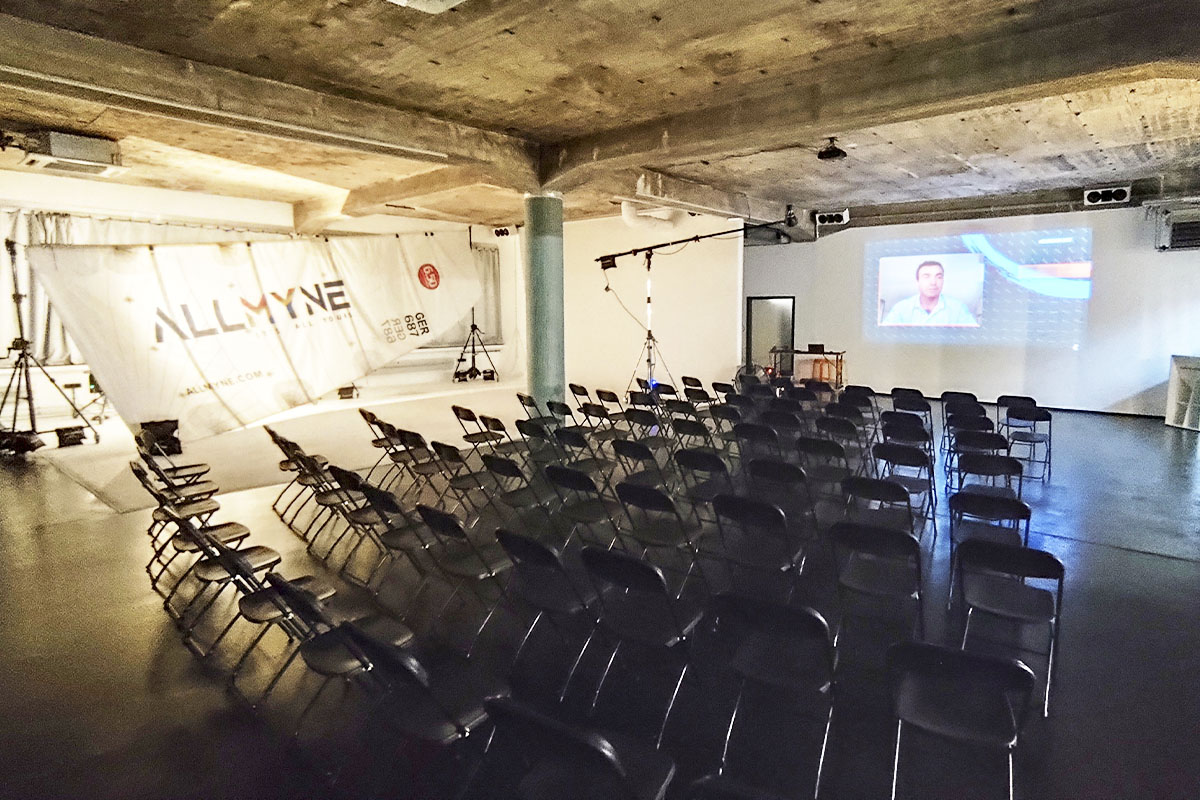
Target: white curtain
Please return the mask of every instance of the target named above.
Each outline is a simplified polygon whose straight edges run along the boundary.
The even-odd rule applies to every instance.
[[[31,353],[45,364],[77,364],[83,362],[83,357],[70,338],[38,282],[32,279],[24,248],[39,245],[112,245],[253,241],[293,238],[287,234],[241,230],[223,227],[136,221],[16,209],[0,209],[0,235],[14,243],[15,269],[6,252],[0,275],[0,351],[7,347],[19,334],[17,314],[11,298],[14,292],[14,270],[17,290],[23,297],[24,337],[32,343]],[[4,355],[0,364],[8,363],[12,360]]]

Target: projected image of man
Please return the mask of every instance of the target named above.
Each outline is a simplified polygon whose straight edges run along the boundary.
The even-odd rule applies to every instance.
[[[943,294],[945,271],[943,265],[937,261],[929,260],[921,263],[916,270],[917,294],[897,302],[884,318],[881,325],[969,326],[978,326],[978,321],[963,302]]]

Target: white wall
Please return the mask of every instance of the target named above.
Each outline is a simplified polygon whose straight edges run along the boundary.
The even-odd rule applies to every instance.
[[[622,394],[635,374],[645,378],[645,364],[643,360],[646,276],[643,256],[618,258],[616,268],[603,273],[595,259],[602,255],[734,228],[741,223],[713,216],[686,217],[674,228],[630,228],[619,218],[571,222],[564,226],[564,286],[567,380],[593,388],[607,388]],[[740,360],[742,245],[740,233],[726,238],[708,240],[654,254],[652,265],[653,329],[664,361],[677,384],[683,374],[697,377],[706,383],[729,379]],[[669,380],[660,363],[654,375],[660,382]],[[620,307],[616,296],[620,297],[636,321]],[[607,276],[616,295],[604,291]]]
[[[1154,249],[1154,224],[1143,209],[1135,208],[1029,217],[848,229],[812,243],[747,249],[745,272],[745,295],[797,295],[796,343],[824,342],[828,348],[846,350],[846,380],[886,391],[895,386],[912,386],[932,395],[950,389],[974,391],[984,400],[1004,393],[1032,395],[1046,406],[1154,415],[1163,415],[1170,354],[1200,354],[1200,251],[1160,253]],[[1068,347],[974,345],[953,347],[869,342],[864,337],[862,316],[864,245],[871,240],[950,235],[971,231],[1027,229],[1031,227],[1093,227],[1093,284],[1086,333],[1077,352]]]

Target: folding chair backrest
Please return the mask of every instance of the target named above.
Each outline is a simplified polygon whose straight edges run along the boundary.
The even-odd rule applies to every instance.
[[[613,391],[605,389],[596,389],[596,398],[602,403],[608,405],[615,405],[618,407],[622,406],[619,396]]]
[[[1002,659],[958,649],[918,642],[906,642],[890,646],[887,657],[887,670],[894,700],[911,676],[922,679],[942,688],[947,697],[977,695],[980,689],[991,690],[1009,699],[1014,713],[1014,729],[1019,729],[1027,712],[1035,682],[1034,673],[1023,662],[1013,659]]]
[[[559,428],[554,431],[554,438],[559,445],[565,448],[576,450],[589,450],[590,448],[586,437],[578,430],[567,428]]]
[[[964,492],[952,493],[949,499],[950,512],[952,516],[967,516],[999,522],[1001,521],[1026,522],[1031,519],[1032,513],[1029,505],[1018,499]]]
[[[568,389],[575,398],[577,403],[580,404],[591,401],[590,392],[580,384],[570,383],[568,385]]]
[[[1007,411],[1007,419],[1038,423],[1039,422],[1049,422],[1051,419],[1051,413],[1045,409],[1036,406],[1020,405],[1015,406],[1010,406]]]
[[[546,405],[551,415],[566,420],[574,420],[574,412],[568,405],[560,401],[554,400],[547,400]]]
[[[703,388],[695,387],[686,387],[684,391],[684,395],[688,401],[696,405],[711,404],[715,399]]]
[[[466,463],[465,459],[457,447],[446,443],[434,440],[429,443],[429,445],[437,456],[445,463],[449,465],[458,466]]]
[[[820,613],[808,606],[796,606],[740,595],[723,593],[712,598],[706,610],[707,619],[720,623],[719,629],[729,631],[740,638],[748,634],[764,635],[780,643],[786,648],[787,644],[800,645],[815,643],[821,646],[823,674],[814,674],[813,678],[819,682],[831,677],[834,667],[834,651],[828,623]]]
[[[883,478],[873,478],[862,476],[851,476],[844,479],[842,483],[843,489],[849,498],[873,502],[907,504],[910,499],[908,490],[902,485],[894,481]]]
[[[778,506],[765,501],[728,494],[720,494],[713,499],[713,507],[719,521],[723,520],[744,528],[765,532],[778,536],[785,535],[787,527],[787,520],[785,514]]]
[[[590,546],[585,546],[582,551],[582,559],[585,567],[592,576],[606,584],[649,594],[659,594],[665,597],[669,594],[666,579],[661,569],[647,561],[629,553]]]
[[[653,412],[639,407],[626,408],[625,415],[626,421],[634,425],[644,429],[649,429],[658,425],[659,421]]]
[[[681,382],[685,388],[698,389],[702,389],[703,385],[699,379],[689,376],[681,376]]]
[[[478,419],[476,414],[471,410],[462,406],[452,405],[451,410],[460,422],[468,422],[478,424]]]
[[[629,405],[642,408],[657,408],[658,402],[652,394],[642,391],[631,391],[629,394]]]
[[[391,493],[364,482],[359,490],[363,493],[370,507],[385,520],[390,516],[407,516],[407,513]]]
[[[896,528],[844,520],[833,523],[829,530],[830,538],[837,550],[867,554],[883,558],[911,559],[920,567],[921,548],[919,540],[913,533]]]
[[[532,396],[518,392],[517,397],[524,410],[529,418],[533,418],[542,416],[542,412],[536,401]]]
[[[607,772],[626,792],[625,797],[614,797],[613,800],[634,800],[633,791],[626,782],[626,770],[612,744],[599,733],[580,729],[543,714],[532,707],[506,696],[488,698],[484,702],[484,707],[506,747],[513,747],[525,762],[535,765],[544,758],[563,767],[577,766],[583,776],[601,776]]]
[[[965,417],[986,417],[987,413],[983,405],[973,400],[952,400],[944,402],[943,409],[943,416],[947,418],[953,415],[961,415]]]
[[[678,392],[673,385],[659,382],[660,383],[655,383],[652,390],[654,394],[661,398],[673,398],[678,396]]]
[[[880,423],[885,426],[892,425],[899,427],[910,427],[924,429],[924,419],[919,415],[914,413],[903,411],[887,410],[880,413]]]
[[[679,437],[700,438],[708,441],[711,437],[711,433],[705,425],[697,420],[684,418],[677,418],[672,421],[672,426]]]
[[[594,481],[584,472],[571,468],[552,464],[545,467],[545,474],[548,480],[558,487],[572,491],[593,494],[599,493]]]
[[[327,468],[337,484],[343,490],[348,492],[355,491],[361,491],[362,485],[366,482],[358,474],[331,464]]]
[[[496,538],[512,562],[517,565],[526,564],[539,567],[559,570],[563,569],[560,555],[556,549],[532,537],[505,529],[501,527],[495,531]]]
[[[485,468],[490,472],[501,477],[511,479],[524,479],[525,476],[519,465],[511,459],[490,454],[484,454],[481,456]]]
[[[443,511],[421,504],[417,504],[416,509],[423,522],[438,536],[456,540],[465,540],[467,536],[458,520],[452,515]]]
[[[1049,552],[979,539],[970,539],[958,545],[956,556],[963,569],[993,572],[1026,578],[1062,581],[1065,574],[1064,564],[1055,556]]]
[[[635,462],[643,462],[656,461],[653,453],[647,446],[634,440],[617,438],[611,441],[610,445],[617,456]]]
[[[932,470],[932,461],[928,453],[920,448],[911,445],[889,442],[875,444],[872,450],[874,457],[893,466]]]
[[[1010,444],[1004,436],[989,430],[957,430],[954,435],[954,442],[956,449],[991,452],[1007,452]]]
[[[954,431],[990,431],[994,430],[994,425],[992,421],[989,417],[982,415],[975,415],[951,414],[946,420],[946,425],[949,430]]]
[[[961,391],[945,391],[941,393],[940,398],[943,404],[958,403],[966,402],[973,403],[978,403],[978,398],[974,393]]]
[[[904,397],[916,399],[925,399],[923,393],[919,390],[913,388],[899,387],[893,387],[890,392],[893,401],[898,397]]]
[[[732,426],[742,422],[744,418],[741,412],[736,406],[721,404],[712,406],[711,411],[712,417],[727,423]]]
[[[712,385],[713,390],[718,396],[727,400],[729,395],[733,395],[736,394],[736,389],[731,383],[723,382],[713,382]]]
[[[529,419],[519,419],[515,421],[516,429],[527,439],[533,439],[545,442],[551,445],[555,443],[554,437],[550,434],[544,426],[539,423]]]
[[[1009,456],[992,453],[976,452],[964,452],[959,455],[956,466],[958,473],[965,475],[974,475],[984,477],[993,477],[1020,478],[1023,474],[1023,464],[1017,459]]]
[[[693,473],[702,473],[710,475],[723,475],[728,476],[728,468],[723,460],[713,452],[689,448],[684,448],[675,452],[673,457],[677,464],[683,469]]]
[[[931,406],[929,402],[922,397],[906,394],[901,394],[897,396],[893,392],[893,409],[901,411],[905,411],[922,414],[929,414],[931,411]]]
[[[649,512],[672,514],[676,514],[676,508],[673,502],[667,494],[656,488],[623,482],[616,485],[616,492],[620,500],[627,505],[632,506],[642,511]]]
[[[833,461],[845,462],[847,458],[845,448],[840,443],[827,439],[808,437],[797,437],[796,442],[796,447],[801,456],[802,460],[808,460],[806,456],[826,462]]]
[[[755,482],[766,482],[788,490],[794,493],[802,493],[806,491],[807,483],[807,477],[802,467],[782,460],[769,458],[759,458],[749,461],[744,468],[746,475]]]

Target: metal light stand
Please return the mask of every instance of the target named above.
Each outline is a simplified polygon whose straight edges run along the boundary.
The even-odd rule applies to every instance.
[[[475,322],[475,310],[473,306],[471,313],[471,323],[469,335],[463,346],[456,363],[458,367],[453,374],[453,380],[458,383],[481,378],[486,381],[498,381],[498,374],[495,366],[483,340],[481,331]],[[478,351],[482,351],[491,369],[482,371],[477,368]],[[468,349],[470,350],[470,366],[467,370],[461,366],[466,363],[466,357]]]
[[[40,442],[30,447],[24,443],[37,440],[37,427],[31,376],[31,365],[37,368],[95,437],[97,443],[100,439],[99,432],[87,419],[73,401],[48,372],[43,365],[30,351],[31,342],[24,337],[24,324],[22,303],[26,296],[19,292],[18,276],[16,262],[16,243],[7,239],[5,244],[10,263],[13,286],[12,299],[14,303],[18,328],[18,336],[8,348],[10,353],[15,351],[17,355],[3,395],[0,399],[0,421],[12,397],[12,422],[0,435],[0,450],[26,452],[40,446]],[[18,422],[23,399],[29,426],[27,430],[18,431]],[[25,393],[22,398],[22,385]]]
[[[637,363],[644,361],[646,368],[646,380],[652,389],[655,384],[654,373],[656,365],[660,363],[673,384],[674,379],[659,350],[657,342],[652,332],[652,291],[651,272],[653,251],[648,250],[644,253],[646,272],[646,337],[642,353]],[[627,391],[632,388],[637,379],[638,366],[635,365],[631,378],[627,385]]]

